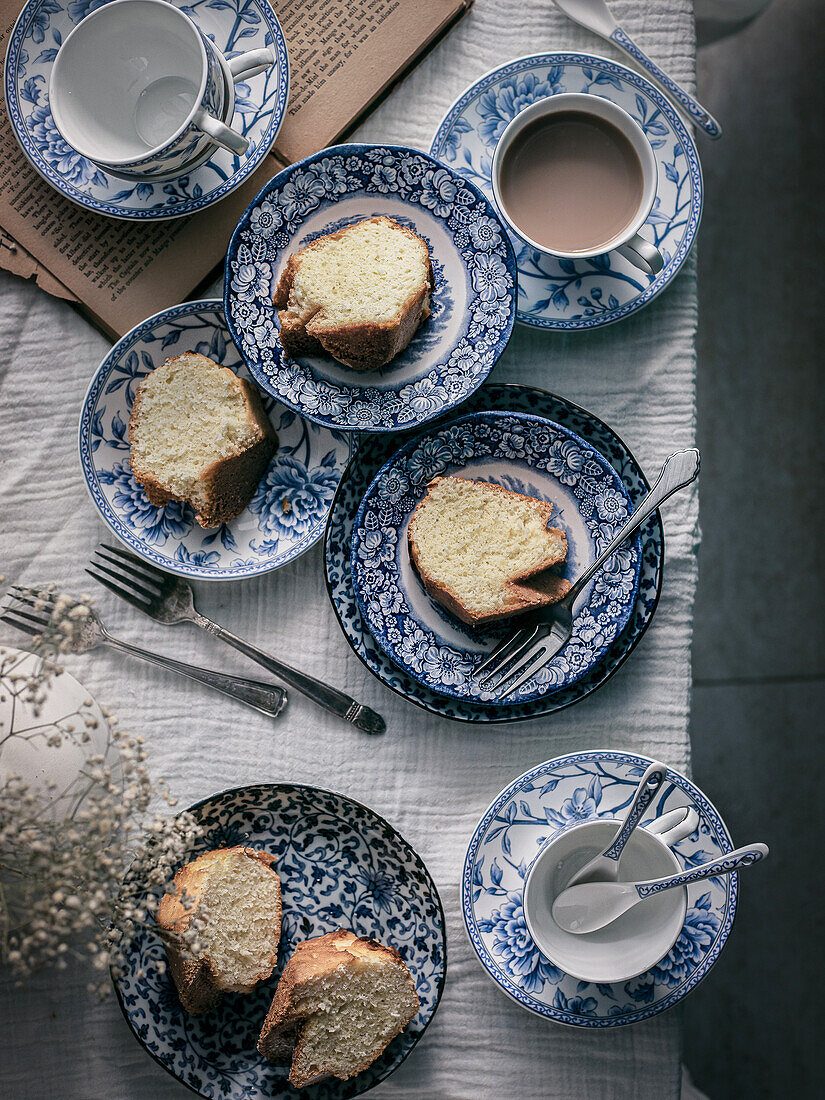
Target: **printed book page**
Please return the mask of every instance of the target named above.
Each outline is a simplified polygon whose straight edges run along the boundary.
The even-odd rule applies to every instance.
[[[287,114],[274,149],[257,170],[237,191],[200,213],[184,218],[151,223],[119,220],[91,213],[56,192],[30,165],[15,138],[4,105],[0,111],[0,151],[4,167],[0,179],[0,267],[37,280],[43,289],[74,302],[95,324],[114,340],[151,314],[187,298],[219,269],[232,231],[249,202],[269,178],[290,163],[340,139],[464,12],[473,0],[276,0],[274,7],[283,29],[290,58],[291,84]],[[5,56],[9,35],[21,9],[20,0],[0,0],[0,49]]]

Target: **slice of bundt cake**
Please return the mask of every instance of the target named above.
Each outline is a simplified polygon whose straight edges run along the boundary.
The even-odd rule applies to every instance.
[[[277,447],[277,438],[263,408],[257,389],[202,354],[188,352],[166,361],[145,377],[138,388],[129,422],[130,462],[134,476],[153,505],[162,506],[172,500],[191,503],[202,527],[214,527],[233,519],[246,508]]]
[[[165,946],[171,972],[183,1007],[193,1016],[202,1013],[215,1006],[222,992],[250,992],[258,982],[269,977],[276,963],[281,923],[281,892],[279,876],[272,867],[276,857],[264,851],[239,846],[205,853],[179,870],[174,879],[175,892],[165,894],[158,907],[156,921]],[[195,956],[187,949],[183,936],[194,920],[201,951]]]
[[[461,620],[476,626],[559,601],[570,588],[569,582],[546,570],[566,559],[567,539],[561,530],[548,526],[552,513],[552,504],[492,484],[455,477],[436,477],[430,482],[426,496],[418,504],[408,525],[408,541],[411,558],[427,592]]]
[[[298,1089],[330,1075],[345,1080],[367,1069],[418,1012],[420,1004],[413,979],[397,950],[341,929],[299,944],[284,969],[257,1045],[261,1054],[277,1064],[291,1056],[290,1082]]]
[[[273,301],[279,312],[281,344],[288,355],[327,354],[355,370],[370,370],[386,364],[407,346],[421,323],[429,316],[433,276],[427,243],[411,230],[388,218],[378,215],[319,238],[289,257],[277,285]]]

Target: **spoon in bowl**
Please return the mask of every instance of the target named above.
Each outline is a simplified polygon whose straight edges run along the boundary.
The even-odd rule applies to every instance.
[[[667,766],[654,760],[642,775],[623,822],[607,847],[599,854],[586,863],[567,884],[566,890],[575,885],[597,881],[615,882],[618,878],[618,866],[623,851],[631,835],[655,796],[666,776]]]
[[[732,872],[760,861],[768,855],[769,849],[765,844],[757,843],[739,849],[685,872],[657,879],[638,882],[590,882],[566,888],[556,899],[552,908],[552,915],[559,928],[574,934],[590,933],[608,925],[644,899],[665,890],[694,883],[705,879]]]

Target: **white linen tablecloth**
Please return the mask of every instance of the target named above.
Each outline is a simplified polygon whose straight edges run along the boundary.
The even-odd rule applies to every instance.
[[[665,508],[667,554],[662,598],[654,621],[632,657],[598,693],[553,717],[510,726],[468,727],[427,715],[383,688],[348,649],[326,598],[320,545],[292,564],[262,579],[199,586],[201,609],[236,631],[383,712],[389,728],[382,740],[361,735],[292,692],[287,714],[275,723],[162,670],[105,651],[66,660],[67,667],[130,729],[147,737],[153,774],[164,777],[183,806],[220,789],[251,782],[289,780],[336,789],[370,805],[396,826],[424,858],[440,890],[448,922],[448,977],[441,1006],[425,1037],[400,1070],[374,1090],[373,1096],[452,1099],[486,1097],[664,1100],[681,1094],[679,1010],[636,1026],[597,1033],[567,1029],[526,1013],[497,989],[477,963],[464,931],[459,908],[459,880],[465,848],[479,816],[501,788],[526,769],[562,753],[601,746],[651,754],[682,770],[689,768],[690,645],[698,537],[696,489],[677,495]],[[71,592],[91,589],[82,569],[105,530],[86,494],[76,456],[77,420],[87,381],[109,345],[68,307],[3,273],[0,279],[0,571],[12,582],[58,582]],[[550,389],[590,409],[618,431],[649,473],[656,472],[669,451],[694,444],[696,281],[694,256],[667,292],[627,322],[590,333],[552,334],[519,326],[493,376],[499,381],[529,383]],[[0,990],[0,1094],[8,1100],[184,1099],[188,1091],[158,1067],[134,1040],[113,998],[99,1005],[85,994],[86,973],[41,976],[24,991]],[[477,0],[473,12],[359,131],[362,139],[403,142],[426,149],[444,112],[467,84],[507,59],[542,50],[580,48],[611,55],[610,46],[571,24],[546,0]],[[694,26],[691,0],[614,0],[613,11],[646,50],[686,87],[694,86]],[[96,602],[113,633],[193,662],[258,677],[259,668],[193,628],[165,629],[98,590]],[[0,640],[22,646],[22,636],[0,625]]]

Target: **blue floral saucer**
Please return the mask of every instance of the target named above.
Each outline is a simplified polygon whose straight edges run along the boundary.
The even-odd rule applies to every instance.
[[[470,940],[481,963],[494,982],[516,1002],[535,1013],[560,1023],[587,1028],[608,1028],[636,1023],[670,1008],[694,988],[719,957],[732,925],[737,904],[738,880],[736,873],[689,886],[687,914],[683,928],[672,950],[648,972],[624,982],[594,984],[567,976],[540,953],[527,931],[522,905],[525,875],[542,844],[561,829],[593,818],[622,816],[650,759],[632,754],[599,750],[567,755],[542,764],[518,778],[499,795],[484,814],[473,835],[465,859],[462,880],[462,911]],[[672,847],[685,870],[733,850],[728,830],[714,806],[698,788],[678,772],[670,770],[645,821],[650,821],[680,806],[694,806],[701,820],[696,832]]]
[[[80,461],[88,489],[102,520],[125,545],[150,562],[170,572],[198,579],[232,579],[257,575],[276,569],[305,552],[321,537],[334,493],[354,446],[351,436],[307,422],[263,394],[263,404],[278,435],[279,447],[248,508],[232,522],[215,529],[202,529],[189,506],[173,502],[159,509],[151,504],[131,474],[127,429],[132,405],[140,380],[168,357],[193,349],[249,378],[224,323],[222,301],[213,299],[187,303],[163,311],[146,320],[121,339],[98,367],[84,399],[79,428]]]
[[[416,1045],[436,1011],[446,977],[446,937],[444,916],[437,889],[419,856],[390,824],[370,809],[346,797],[317,788],[283,783],[236,788],[207,798],[190,809],[207,831],[192,854],[242,843],[274,853],[282,887],[283,913],[276,977],[299,942],[344,927],[397,948],[411,972],[422,1005],[418,1015],[367,1070],[346,1082],[331,1077],[300,1092],[306,1100],[341,1100],[363,1094],[394,1071]],[[256,1042],[274,992],[275,978],[261,984],[249,995],[225,995],[215,1010],[196,1018],[183,1011],[168,972],[160,973],[157,964],[166,957],[158,935],[144,931],[131,943],[123,972],[112,976],[121,1008],[137,1039],[161,1066],[200,1096],[222,1100],[264,1100],[298,1095],[287,1080],[288,1067],[273,1067],[257,1053]]]
[[[611,556],[574,606],[573,635],[563,650],[519,689],[503,699],[479,686],[473,674],[504,635],[514,629],[513,622],[496,625],[495,629],[474,629],[458,621],[427,594],[409,558],[407,523],[433,477],[453,475],[490,482],[553,504],[552,524],[566,532],[569,553],[560,574],[574,580],[598,557],[626,520],[633,505],[618,473],[598,451],[570,430],[542,417],[509,411],[473,413],[421,434],[401,448],[376,475],[361,502],[352,535],[351,573],[362,619],[383,651],[408,674],[436,693],[480,703],[522,704],[575,684],[603,658],[630,620],[636,596],[641,562],[641,539],[638,535]]]
[[[189,15],[228,58],[267,45],[275,51],[278,61],[266,73],[235,85],[235,113],[233,126],[250,140],[250,149],[242,159],[220,148],[208,161],[171,181],[137,182],[109,175],[72,149],[63,139],[53,123],[48,97],[51,69],[62,41],[86,15],[109,0],[27,0],[10,36],[5,65],[5,96],[12,129],[27,158],[38,173],[67,198],[89,210],[121,219],[154,220],[182,217],[208,207],[236,189],[255,170],[274,143],[285,114],[289,90],[289,69],[286,45],[277,17],[267,0],[169,0]]]
[[[534,101],[561,93],[588,93],[606,98],[622,107],[641,125],[656,155],[659,174],[658,196],[641,234],[654,242],[665,258],[663,270],[655,277],[645,275],[615,252],[576,261],[541,255],[513,233],[518,269],[518,321],[532,326],[562,330],[589,329],[615,322],[641,309],[670,284],[691,250],[700,221],[703,191],[701,169],[694,142],[671,103],[651,83],[625,66],[591,54],[562,52],[532,55],[508,63],[481,77],[452,105],[436,132],[430,151],[492,198],[491,165],[496,143],[511,119]]]
[[[356,513],[370,483],[398,446],[398,438],[366,436],[340,482],[330,511],[325,540],[326,579],[329,596],[345,638],[357,656],[382,683],[410,702],[431,713],[454,720],[477,723],[500,722],[541,717],[570,706],[597,689],[615,673],[635,647],[654,614],[660,593],[665,539],[660,518],[655,512],[641,529],[642,548],[639,585],[629,622],[601,662],[574,684],[543,695],[533,701],[511,705],[494,705],[438,694],[401,669],[380,649],[364,622],[356,598],[351,569],[351,546]],[[573,431],[607,459],[620,476],[635,507],[650,488],[643,472],[623,441],[596,416],[561,398],[534,388],[486,383],[463,407],[469,411],[506,410],[540,415]]]
[[[225,310],[230,329],[255,381],[282,403],[318,423],[350,431],[387,432],[410,428],[435,418],[466,399],[482,384],[506,346],[515,321],[515,265],[512,247],[492,206],[476,187],[426,154],[405,147],[350,144],[330,147],[287,168],[263,187],[239,222],[228,247],[225,277]],[[327,357],[288,358],[281,347],[273,291],[288,256],[320,236],[375,215],[386,215],[411,228],[428,243],[435,279],[430,318],[419,329],[408,348],[382,369],[358,373]]]

